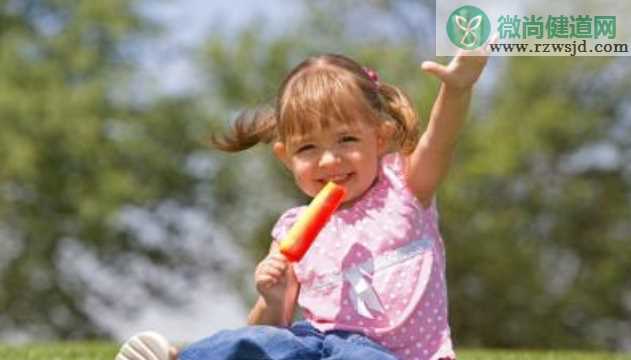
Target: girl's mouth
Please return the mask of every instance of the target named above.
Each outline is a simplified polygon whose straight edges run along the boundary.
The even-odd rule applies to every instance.
[[[318,180],[320,183],[325,184],[330,181],[331,181],[339,185],[342,185],[350,180],[350,178],[355,174],[351,172],[352,173],[341,174],[333,176],[330,176],[323,179]]]

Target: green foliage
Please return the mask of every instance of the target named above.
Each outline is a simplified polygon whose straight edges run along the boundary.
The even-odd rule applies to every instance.
[[[474,119],[465,132],[451,176],[441,194],[444,236],[448,245],[451,313],[454,333],[466,343],[490,346],[532,346],[588,348],[618,348],[628,334],[623,325],[630,317],[628,299],[631,283],[625,274],[631,263],[628,248],[631,244],[631,233],[626,219],[631,215],[630,187],[623,163],[604,166],[597,153],[580,152],[597,144],[607,144],[624,155],[629,145],[616,140],[620,135],[615,131],[625,119],[617,115],[625,95],[618,92],[618,86],[629,86],[623,82],[604,84],[600,78],[616,66],[616,62],[606,62],[601,59],[511,59],[499,77],[490,109],[484,117]],[[591,68],[589,77],[582,73],[585,68]],[[592,101],[599,97],[597,107]]]
[[[150,211],[166,201],[190,207],[196,202],[194,194],[196,180],[184,167],[189,155],[199,148],[199,128],[201,116],[190,99],[162,99],[143,104],[121,98],[120,94],[133,91],[133,84],[126,81],[133,68],[133,59],[126,59],[126,49],[154,26],[138,15],[134,9],[137,3],[130,1],[93,2],[44,1],[2,2],[0,78],[0,241],[2,252],[0,259],[0,324],[3,332],[17,331],[44,338],[51,337],[74,338],[102,335],[106,332],[96,323],[86,300],[91,296],[113,307],[121,306],[119,294],[112,293],[91,280],[91,274],[76,273],[70,249],[77,249],[120,277],[147,281],[130,274],[129,256],[168,267],[188,258],[186,251],[174,249],[176,242],[157,248],[138,241],[138,235],[120,224],[121,210],[133,207]],[[153,296],[165,297],[164,291],[153,289]]]

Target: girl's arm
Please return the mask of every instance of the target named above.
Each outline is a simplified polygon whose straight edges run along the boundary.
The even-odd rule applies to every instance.
[[[461,51],[446,67],[433,62],[423,62],[422,69],[439,78],[442,82],[440,90],[431,112],[428,126],[411,155],[406,158],[405,169],[407,184],[425,207],[429,206],[434,193],[443,179],[447,174],[459,133],[463,126],[469,105],[473,86],[479,77],[487,62],[487,57],[482,53],[477,56],[464,56]]]
[[[256,303],[249,313],[248,320],[248,325],[268,325],[284,327],[289,326],[293,318],[297,298],[299,291],[299,284],[297,280],[292,266],[278,250],[278,245],[273,241],[269,254],[257,267],[255,278],[257,289],[260,295]]]

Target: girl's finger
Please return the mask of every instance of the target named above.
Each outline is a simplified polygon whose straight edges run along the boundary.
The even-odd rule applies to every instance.
[[[266,268],[262,270],[262,275],[268,275],[276,278],[282,276],[283,272],[283,271],[271,266],[270,267],[266,267]]]
[[[269,258],[267,262],[270,266],[274,266],[274,267],[284,271],[286,269],[287,265],[287,264],[284,260],[275,258]]]
[[[270,259],[273,259],[281,262],[286,263],[288,262],[287,258],[282,253],[278,252],[273,254],[270,257]]]
[[[276,278],[266,275],[261,275],[258,281],[258,284],[263,287],[266,288],[268,288],[274,286],[277,282]]]
[[[432,61],[424,61],[421,65],[421,69],[426,72],[441,79],[441,80],[446,77],[448,72],[447,67]]]
[[[486,44],[479,49],[478,48],[480,57],[481,56],[485,56],[487,57],[491,55],[491,49],[490,45],[493,44],[497,44],[497,43],[499,39],[499,33],[495,32],[491,37]]]

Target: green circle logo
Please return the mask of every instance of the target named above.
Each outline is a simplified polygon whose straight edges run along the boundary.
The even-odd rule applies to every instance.
[[[453,44],[463,49],[468,50],[476,49],[484,44],[487,40],[491,31],[491,24],[487,15],[479,8],[467,5],[459,8],[452,12],[447,21],[447,33],[449,38]]]

